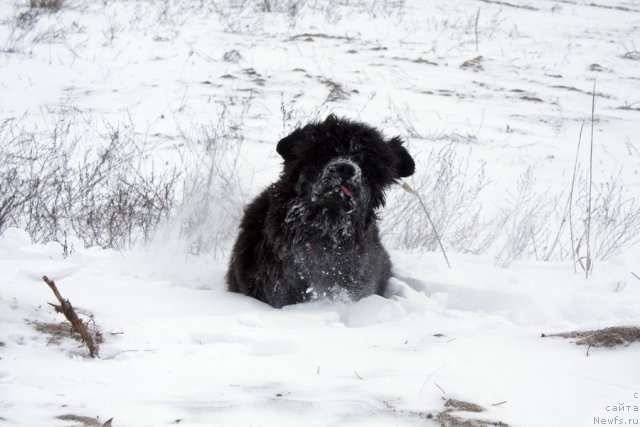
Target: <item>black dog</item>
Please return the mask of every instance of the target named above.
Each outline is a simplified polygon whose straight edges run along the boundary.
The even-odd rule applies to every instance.
[[[227,279],[230,291],[246,294],[276,307],[302,302],[321,296],[334,297],[343,294],[356,299],[374,294],[383,295],[391,272],[390,259],[379,239],[376,211],[385,204],[384,191],[400,178],[413,175],[415,164],[398,137],[385,140],[379,131],[369,126],[330,115],[324,122],[311,123],[293,132],[278,143],[277,151],[284,159],[284,169],[278,181],[266,189],[246,208],[231,258]]]

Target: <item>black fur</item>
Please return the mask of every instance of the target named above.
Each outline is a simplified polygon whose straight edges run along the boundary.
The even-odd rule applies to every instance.
[[[227,279],[230,291],[243,293],[277,307],[306,301],[318,296],[333,296],[346,293],[349,297],[357,299],[374,294],[383,295],[392,270],[389,258],[379,239],[376,211],[385,204],[384,191],[400,178],[414,174],[414,162],[398,137],[385,140],[379,131],[369,126],[330,115],[324,122],[312,123],[296,130],[277,144],[277,151],[284,159],[284,167],[279,180],[266,189],[246,208],[231,258]]]

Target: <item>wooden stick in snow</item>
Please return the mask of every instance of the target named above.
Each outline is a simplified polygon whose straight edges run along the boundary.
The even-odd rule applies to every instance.
[[[50,280],[47,276],[43,276],[43,280],[51,289],[60,304],[59,306],[54,304],[48,303],[55,308],[56,312],[64,314],[67,319],[71,324],[75,331],[80,334],[81,338],[87,347],[90,355],[93,358],[98,356],[98,347],[86,326],[80,319],[76,313],[68,299],[63,298],[57,288],[53,280]]]

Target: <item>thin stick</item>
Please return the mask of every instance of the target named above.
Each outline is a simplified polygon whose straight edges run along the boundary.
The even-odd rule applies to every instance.
[[[589,164],[589,192],[588,201],[587,222],[586,245],[587,252],[586,267],[586,278],[589,278],[589,272],[592,267],[590,240],[591,212],[592,198],[592,184],[593,162],[593,145],[594,123],[595,99],[596,82],[594,80],[594,84],[592,98],[591,123],[590,153]]]
[[[584,126],[584,121],[583,121],[580,129],[579,136],[578,145],[576,150],[576,154],[572,179],[569,197],[569,223],[571,244],[572,252],[572,256],[574,267],[574,273],[577,273],[577,267],[576,260],[577,250],[575,246],[574,236],[573,232],[572,209],[572,201],[574,189],[577,170],[578,163],[579,151],[581,143],[581,138]]]
[[[431,378],[437,373],[446,367],[450,362],[447,362],[434,371],[429,374],[429,375],[423,384],[420,390],[420,393],[422,393],[425,387]]]
[[[639,276],[633,272],[630,273],[635,277],[640,280],[640,276]]]
[[[437,240],[446,262],[449,268],[451,268],[451,266],[444,248],[435,226],[432,220],[422,199],[418,193],[414,190],[411,187],[407,182],[403,182],[402,187],[405,191],[415,196],[416,196],[426,215],[428,220],[432,227]]]
[[[98,347],[90,333],[88,331],[85,324],[80,319],[77,315],[70,302],[62,297],[55,284],[54,281],[50,280],[47,276],[43,276],[42,279],[50,288],[61,305],[58,306],[51,304],[57,312],[64,314],[67,319],[71,324],[74,330],[79,334],[86,345],[92,358],[98,356]]]

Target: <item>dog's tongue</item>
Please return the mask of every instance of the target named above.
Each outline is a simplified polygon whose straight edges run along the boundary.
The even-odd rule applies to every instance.
[[[350,197],[352,196],[352,192],[350,190],[346,185],[342,184],[340,187],[342,192],[348,197]]]

